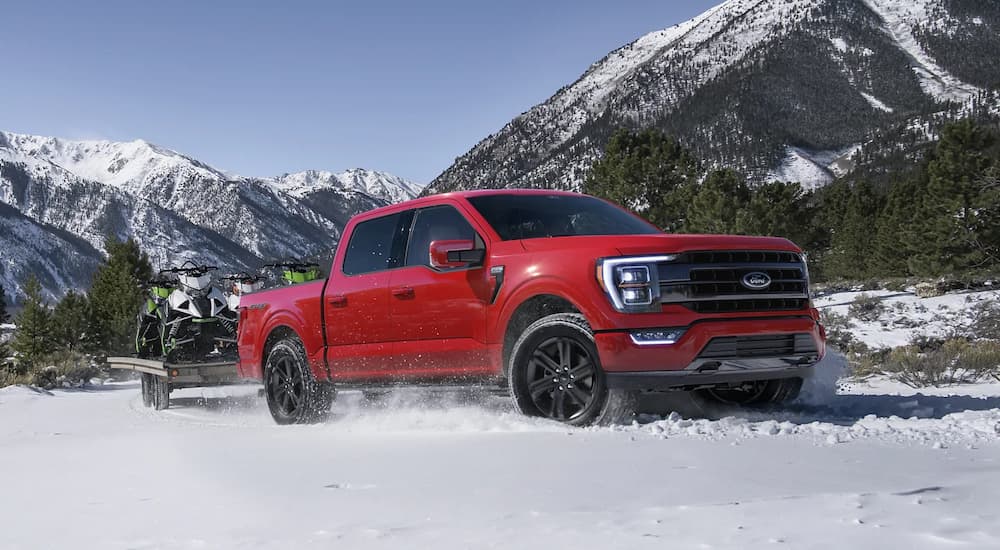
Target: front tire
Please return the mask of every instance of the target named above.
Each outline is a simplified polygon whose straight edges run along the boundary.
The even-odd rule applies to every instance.
[[[302,344],[297,338],[291,337],[280,341],[272,348],[268,356],[264,371],[265,394],[270,412],[276,423],[280,425],[313,423],[321,421],[328,415],[335,395],[332,386],[316,381],[308,364]]]
[[[508,373],[509,392],[516,410],[528,416],[540,416],[575,426],[608,425],[627,421],[634,413],[635,393],[614,389],[608,389],[591,328],[584,317],[579,314],[562,313],[547,316],[531,324],[522,334],[512,348]]]

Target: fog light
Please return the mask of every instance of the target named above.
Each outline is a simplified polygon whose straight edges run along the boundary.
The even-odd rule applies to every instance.
[[[686,331],[684,328],[665,328],[661,329],[646,329],[633,331],[629,334],[633,342],[638,345],[671,345],[679,341]]]
[[[622,289],[622,301],[626,306],[643,305],[650,305],[652,302],[652,296],[651,289],[647,287],[637,287],[635,288],[626,288]]]

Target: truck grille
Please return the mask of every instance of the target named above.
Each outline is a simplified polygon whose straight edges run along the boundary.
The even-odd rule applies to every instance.
[[[712,339],[699,354],[699,358],[708,359],[722,359],[739,358],[743,359],[811,355],[818,353],[815,343],[810,335],[805,333],[760,336],[747,336],[717,337]]]
[[[778,251],[699,251],[681,254],[675,261],[660,264],[659,272],[661,303],[682,305],[699,313],[720,313],[785,311],[805,309],[808,303],[808,282],[806,269],[800,254]],[[753,288],[744,283],[744,277],[764,274],[770,282],[764,288]]]

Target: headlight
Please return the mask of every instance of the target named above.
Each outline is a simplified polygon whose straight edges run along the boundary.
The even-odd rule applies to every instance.
[[[625,312],[654,312],[659,310],[659,285],[657,263],[673,261],[676,257],[675,255],[603,259],[598,261],[596,277],[617,311]]]
[[[806,293],[811,305],[811,299],[812,295],[811,288],[811,279],[809,271],[808,262],[808,256],[806,253],[802,253],[800,256],[803,267],[803,273],[805,281],[806,289]]]

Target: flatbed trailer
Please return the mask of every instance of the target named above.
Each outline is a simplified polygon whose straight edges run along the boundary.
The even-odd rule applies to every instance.
[[[169,393],[175,389],[216,386],[242,383],[238,374],[235,361],[223,361],[188,363],[168,363],[163,361],[130,357],[108,357],[109,368],[136,372],[141,374],[143,405],[159,410],[168,409],[170,402]]]

